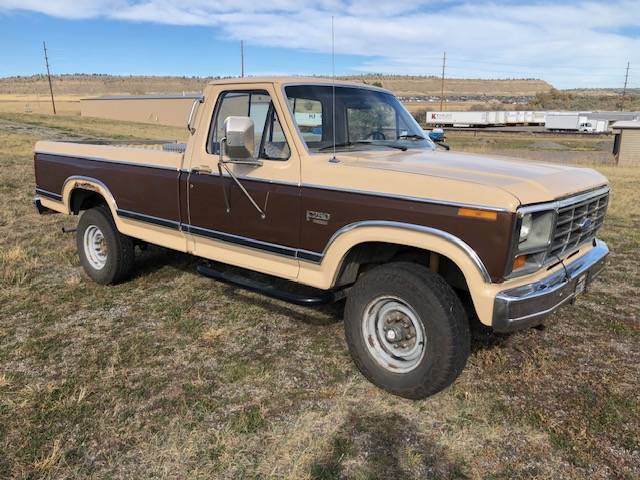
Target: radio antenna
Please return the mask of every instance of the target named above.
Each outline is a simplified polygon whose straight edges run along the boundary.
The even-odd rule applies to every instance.
[[[333,145],[333,157],[330,161],[334,163],[339,162],[336,158],[336,114],[335,109],[336,105],[335,96],[335,43],[334,20],[334,16],[332,16],[331,19],[332,53],[332,123]]]

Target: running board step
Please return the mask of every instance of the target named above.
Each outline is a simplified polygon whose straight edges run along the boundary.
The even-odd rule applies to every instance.
[[[269,278],[273,278],[273,283],[253,279],[236,271],[220,270],[210,265],[202,264],[197,266],[198,273],[210,278],[240,287],[250,291],[260,293],[266,296],[299,305],[318,305],[336,302],[346,297],[345,290],[320,290],[304,286],[265,275],[259,274],[262,277]],[[287,283],[301,292],[294,292],[275,287],[275,283]]]

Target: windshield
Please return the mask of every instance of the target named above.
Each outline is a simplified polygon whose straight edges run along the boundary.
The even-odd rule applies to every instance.
[[[335,86],[335,143],[337,149],[351,150],[375,148],[422,149],[435,149],[435,146],[414,119],[394,96],[388,93],[366,88]],[[303,139],[310,151],[317,152],[331,149],[334,143],[333,130],[334,117],[333,112],[333,85],[297,85],[285,87],[285,92],[292,112]]]

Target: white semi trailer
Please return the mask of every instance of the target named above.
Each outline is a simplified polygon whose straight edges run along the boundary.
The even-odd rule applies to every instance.
[[[581,124],[587,123],[587,117],[579,113],[569,112],[550,112],[546,114],[545,127],[547,130],[564,131],[578,131]]]
[[[465,112],[426,112],[426,121],[427,125],[447,125],[457,127],[462,127],[485,126],[489,124],[488,116],[488,112],[472,111]]]

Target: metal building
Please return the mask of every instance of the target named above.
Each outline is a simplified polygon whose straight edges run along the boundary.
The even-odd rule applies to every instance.
[[[80,106],[82,116],[146,123],[175,126],[185,126],[191,108],[195,98],[199,98],[200,94],[187,94],[183,95],[110,96],[81,99]]]
[[[613,124],[613,131],[615,135],[613,153],[619,166],[640,166],[640,121],[619,121]]]

